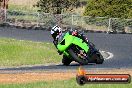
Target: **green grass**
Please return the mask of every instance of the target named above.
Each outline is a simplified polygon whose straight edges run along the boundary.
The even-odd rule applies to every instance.
[[[27,41],[23,41],[12,39],[0,38],[0,66],[15,66],[28,65],[41,64],[50,63],[54,63],[61,62],[61,59],[62,57],[58,55],[57,51],[54,46],[53,44],[45,42],[43,43]]]
[[[28,15],[22,16],[18,15],[18,16],[15,15],[13,16],[8,17],[11,19],[23,20],[27,20],[32,22],[33,20],[33,22],[38,20],[38,17],[36,16],[32,16]]]
[[[36,7],[23,5],[11,4],[9,4],[9,9],[7,10],[12,11],[17,10],[18,11],[22,11],[35,12],[39,9]]]
[[[0,84],[0,88],[132,88],[132,84],[86,84],[83,86],[81,86],[77,84],[75,79],[73,78],[74,79],[60,81],[56,81],[44,82],[38,82],[23,84],[2,84],[4,85]]]

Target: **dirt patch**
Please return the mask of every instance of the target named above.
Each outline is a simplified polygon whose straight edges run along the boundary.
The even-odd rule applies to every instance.
[[[60,72],[53,72],[55,73],[51,72],[37,72],[27,73],[23,73],[7,74],[0,74],[0,84],[4,84],[19,83],[27,83],[41,81],[47,81],[62,80],[67,80],[73,78],[75,78],[77,73],[77,71],[71,71],[67,72],[63,72],[59,73]],[[113,70],[95,70],[85,71],[89,74],[130,74],[132,77],[132,69],[115,69]]]
[[[87,73],[92,74],[130,74],[132,77],[132,69],[114,69],[110,70],[100,70],[92,71],[88,72],[87,70]]]
[[[17,83],[26,83],[40,81],[46,81],[61,80],[65,80],[69,79],[73,77],[75,77],[75,73],[51,73],[45,72],[47,73],[23,73],[19,74],[21,73],[15,74],[0,74],[0,84],[4,84]]]

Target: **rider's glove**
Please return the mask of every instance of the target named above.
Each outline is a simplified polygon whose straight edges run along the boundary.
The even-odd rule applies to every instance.
[[[73,36],[76,36],[77,34],[76,30],[75,32],[74,30],[72,33]]]

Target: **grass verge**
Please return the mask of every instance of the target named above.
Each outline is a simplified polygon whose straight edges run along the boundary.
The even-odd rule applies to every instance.
[[[38,10],[38,8],[37,7],[33,7],[34,4],[35,6],[38,0],[9,0],[8,4],[9,2],[9,8],[7,9],[12,10],[16,10],[29,11],[33,11],[33,12]]]
[[[46,42],[40,43],[40,42],[24,41],[17,40],[13,39],[0,38],[0,66],[14,66],[29,65],[40,64],[51,63],[55,63],[60,62],[62,57],[58,55],[57,51],[54,46],[53,44]]]
[[[86,84],[83,86],[78,85],[76,82],[75,78],[71,78],[73,79],[67,80],[56,81],[54,80],[55,81],[45,82],[47,81],[39,82],[32,83],[20,84],[3,84],[5,85],[0,84],[0,88],[131,88],[132,86],[132,84]]]
[[[16,10],[19,11],[24,11],[35,12],[39,9],[36,7],[23,5],[11,4],[9,4],[9,9],[7,10],[12,11]]]

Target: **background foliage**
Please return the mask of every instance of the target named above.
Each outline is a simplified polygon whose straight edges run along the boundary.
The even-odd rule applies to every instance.
[[[61,14],[63,10],[64,11],[67,10],[71,10],[74,8],[72,7],[77,7],[79,3],[79,0],[39,0],[37,3],[37,7],[40,7],[41,11],[47,13]]]
[[[132,0],[88,0],[87,5],[85,9],[84,15],[87,16],[91,16],[96,17],[94,16],[105,17],[122,18],[132,18]]]

